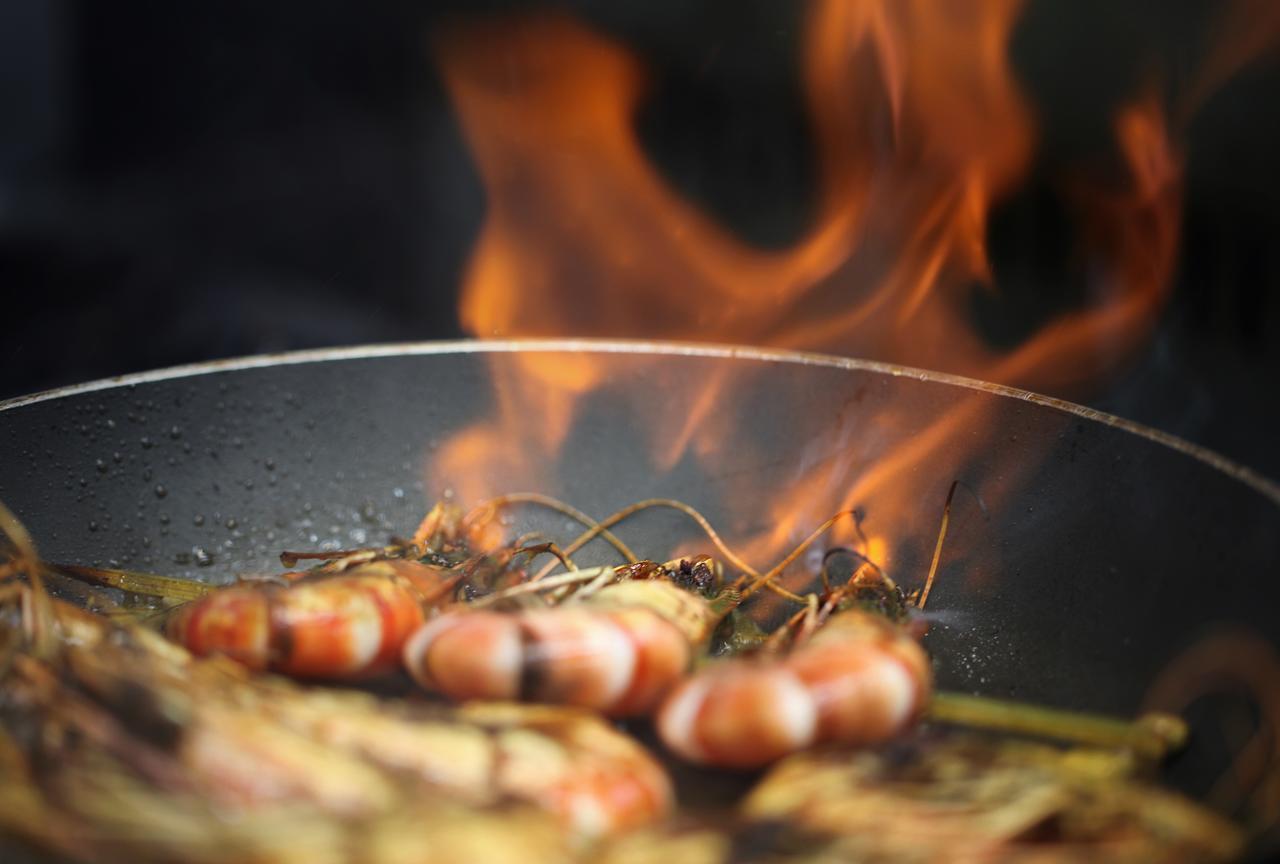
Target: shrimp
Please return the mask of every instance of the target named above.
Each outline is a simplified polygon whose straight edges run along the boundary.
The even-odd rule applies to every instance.
[[[774,636],[773,647],[796,624],[802,625],[785,656],[764,659],[738,658],[717,662],[683,681],[663,701],[656,714],[657,733],[668,748],[690,762],[730,768],[754,768],[820,743],[869,744],[884,741],[911,727],[924,712],[933,685],[929,659],[921,646],[899,625],[879,615],[862,610],[854,600],[867,591],[863,570],[858,570],[847,585],[830,593],[820,610],[815,603]]]
[[[638,503],[600,523],[549,496],[521,492],[484,502],[464,514],[456,508],[436,504],[410,540],[394,540],[384,547],[326,552],[284,552],[280,559],[287,568],[307,559],[322,562],[311,571],[286,573],[273,579],[217,589],[167,577],[80,567],[62,568],[84,579],[131,592],[194,599],[171,614],[165,632],[198,655],[225,654],[252,668],[307,678],[347,679],[389,671],[402,663],[424,685],[454,698],[517,699],[589,707],[621,717],[647,713],[688,668],[712,628],[733,602],[714,612],[701,597],[719,588],[723,577],[719,564],[704,556],[687,557],[662,565],[638,560],[607,526],[644,506],[674,506],[693,516],[731,560],[737,560],[702,517],[686,505],[659,499]],[[579,571],[554,543],[521,545],[521,541],[477,555],[471,549],[495,542],[489,529],[499,508],[528,502],[556,510],[589,527],[569,551],[598,536],[612,545],[630,562],[620,567]],[[567,590],[588,574],[605,578],[576,593],[573,606],[518,615],[474,610],[505,582],[526,578],[512,563],[517,556],[549,553],[570,569],[569,583],[533,576],[534,591]],[[643,588],[600,587],[611,578],[645,580]],[[689,591],[658,586],[654,574]],[[446,606],[456,607],[427,624],[428,615]],[[739,595],[722,592],[724,601]]]
[[[88,836],[118,837],[120,843],[145,842],[149,851],[224,835],[232,845],[199,860],[284,860],[251,855],[231,841],[254,841],[271,813],[292,831],[298,818],[330,833],[339,825],[358,838],[393,816],[413,834],[436,831],[443,812],[482,826],[490,809],[502,807],[517,827],[532,821],[519,811],[539,811],[574,843],[652,823],[671,813],[674,795],[667,775],[642,746],[588,712],[493,703],[457,709],[403,702],[359,692],[307,688],[282,678],[258,674],[225,657],[200,658],[131,621],[119,622],[46,597],[38,604],[38,588],[9,584],[0,600],[0,642],[12,652],[0,672],[0,763],[14,782],[4,793],[0,826],[53,846],[60,839],[42,829],[65,815]],[[36,633],[47,634],[49,655],[36,650]],[[120,827],[122,815],[138,823],[135,829]],[[23,813],[46,813],[33,824]],[[196,859],[190,853],[155,857]],[[72,857],[94,857],[72,847]]]
[[[556,607],[507,612],[482,609],[448,611],[423,625],[404,643],[404,666],[420,685],[456,700],[479,699],[518,700],[585,707],[616,717],[646,715],[690,668],[697,648],[706,642],[725,607],[677,585],[676,581],[708,588],[719,583],[719,566],[709,558],[680,559],[661,566],[648,562],[617,568],[603,568],[600,577],[626,579],[576,596]],[[552,580],[527,586],[554,586]]]
[[[280,558],[287,568],[307,559],[323,562],[311,570],[246,581],[220,590],[185,580],[148,574],[70,566],[59,568],[79,579],[136,594],[189,601],[169,613],[165,629],[170,638],[200,656],[226,654],[252,670],[268,670],[298,677],[341,679],[381,673],[398,667],[404,639],[424,622],[427,611],[453,601],[454,588],[462,587],[473,593],[488,590],[508,575],[523,576],[511,563],[519,555],[558,550],[551,544],[506,547],[489,553],[471,554],[468,538],[492,517],[490,512],[463,516],[454,508],[434,507],[410,541],[395,541],[386,547],[318,553],[284,552]]]
[[[494,522],[499,509],[514,503],[533,503],[554,509],[591,527],[632,561],[635,557],[617,538],[571,506],[550,497],[525,493],[486,501],[468,511],[437,502],[408,541],[393,539],[388,546],[324,552],[283,552],[280,561],[288,569],[305,560],[321,562],[312,571],[296,572],[216,590],[187,581],[152,575],[78,567],[62,568],[84,579],[131,592],[192,600],[170,615],[165,632],[197,655],[226,654],[253,670],[268,670],[297,677],[341,679],[386,672],[399,666],[405,639],[423,623],[428,612],[453,602],[457,593],[464,601],[489,593],[508,579],[522,580],[526,574],[512,564],[518,556],[550,553],[566,565],[572,564],[554,543],[523,545],[520,539],[502,547]]]
[[[296,677],[346,679],[398,669],[405,640],[422,625],[428,612],[455,602],[455,594],[480,595],[505,578],[523,579],[523,572],[511,565],[516,557],[555,549],[552,544],[515,546],[472,557],[448,568],[405,558],[382,558],[366,561],[359,551],[309,572],[282,576],[283,585],[256,581],[217,590],[179,608],[170,616],[165,629],[170,637],[198,655],[225,654],[256,670],[268,670]],[[349,570],[339,569],[354,558]]]
[[[804,599],[773,584],[779,569],[760,575],[729,548],[701,514],[687,505],[670,499],[648,499],[629,506],[600,521],[584,520],[592,527],[564,549],[568,554],[621,520],[647,507],[671,507],[692,517],[724,557],[756,581],[741,591],[742,578],[726,588],[720,563],[706,555],[686,556],[661,565],[646,560],[619,567],[572,572],[546,579],[548,566],[512,593],[555,592],[590,579],[589,584],[556,607],[507,611],[454,609],[424,624],[404,645],[404,668],[424,687],[453,699],[513,699],[590,708],[614,717],[647,716],[686,674],[718,625],[757,590],[768,589],[794,600]]]
[[[305,577],[290,585],[242,584],[218,590],[178,608],[165,625],[168,636],[197,655],[226,654],[251,669],[275,671],[302,677],[349,677],[395,669],[405,640],[424,620],[425,610],[447,598],[460,575],[434,566],[406,560],[382,560],[364,564],[346,573]]]
[[[684,681],[664,699],[655,716],[658,735],[669,749],[690,762],[729,768],[756,768],[819,744],[867,745],[886,741],[914,726],[929,707],[933,678],[929,658],[916,638],[918,630],[908,618],[908,608],[921,608],[934,582],[957,483],[948,492],[933,560],[922,592],[913,604],[879,566],[862,554],[837,547],[824,556],[821,577],[824,594],[793,598],[806,603],[806,608],[764,641],[765,658],[736,658],[712,664]],[[743,594],[766,586],[841,518],[861,518],[857,510],[842,510],[827,519]],[[860,561],[843,586],[831,589],[828,571],[834,555],[844,552]]]

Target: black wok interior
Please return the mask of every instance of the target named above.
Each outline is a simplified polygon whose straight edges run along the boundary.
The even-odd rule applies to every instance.
[[[108,382],[0,404],[0,498],[27,524],[46,560],[149,570],[215,582],[278,568],[279,550],[361,545],[411,530],[440,489],[424,488],[423,467],[448,435],[492,411],[491,370],[529,350],[608,360],[612,380],[580,413],[547,491],[597,516],[651,495],[679,497],[701,509],[732,538],[763,529],[764,500],[757,521],[728,520],[724,497],[735,475],[758,477],[761,490],[782,488],[831,427],[900,413],[919,425],[969,399],[997,418],[997,438],[966,465],[961,478],[929,473],[919,517],[897,538],[893,577],[916,585],[931,556],[938,504],[953,479],[961,479],[979,498],[1013,457],[1039,465],[998,508],[958,510],[947,539],[951,550],[929,604],[936,614],[926,638],[940,687],[1124,715],[1140,709],[1146,687],[1174,655],[1210,632],[1243,628],[1280,643],[1275,567],[1280,558],[1280,493],[1273,484],[1204,452],[1186,452],[1107,417],[1023,394],[842,359],[700,347],[610,343],[426,343],[418,345],[249,359]],[[726,364],[750,368],[752,388],[714,409],[751,420],[734,424],[744,439],[723,444],[768,457],[707,473],[688,458],[667,471],[655,469],[634,415],[636,405],[661,413],[670,384],[722,373]],[[1203,794],[1232,755],[1219,740],[1193,732],[1193,746],[1166,767],[1166,779],[1193,794]],[[653,511],[618,527],[632,547],[654,557],[695,534],[679,515]],[[742,791],[743,778],[673,766],[684,798],[723,807]],[[521,509],[516,525],[570,537],[577,528],[559,516]],[[1219,718],[1201,713],[1199,728],[1214,728]]]
[[[910,586],[928,568],[940,502],[951,479],[961,479],[980,496],[1008,457],[1025,457],[1039,466],[1006,503],[985,513],[959,510],[947,542],[956,555],[942,570],[930,607],[940,611],[927,638],[942,686],[1120,713],[1136,710],[1148,682],[1176,652],[1215,627],[1245,625],[1280,641],[1275,567],[1280,558],[1280,514],[1275,487],[1119,427],[1033,401],[844,361],[700,349],[600,345],[592,348],[618,370],[574,426],[550,492],[597,516],[654,494],[683,498],[737,537],[767,526],[724,522],[728,474],[703,473],[690,459],[665,472],[654,469],[630,405],[661,411],[671,381],[711,375],[725,364],[755,364],[749,393],[715,409],[754,419],[734,426],[769,458],[739,467],[759,478],[760,490],[784,488],[804,450],[840,415],[843,424],[887,410],[926,419],[971,398],[999,417],[997,444],[973,458],[961,478],[940,475],[928,481],[915,536],[899,537],[893,575]],[[0,412],[0,497],[25,521],[48,560],[149,570],[215,581],[275,568],[280,550],[359,545],[411,530],[439,489],[423,489],[423,463],[446,436],[491,410],[489,360],[505,356],[514,346],[473,343],[327,355],[300,355],[236,364],[6,404]],[[633,547],[661,555],[689,527],[677,514],[652,513],[619,528]],[[565,536],[574,532],[567,521],[521,510],[516,517]],[[529,350],[562,351],[553,342]]]

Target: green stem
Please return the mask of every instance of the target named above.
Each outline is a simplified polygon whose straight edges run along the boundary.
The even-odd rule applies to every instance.
[[[939,692],[934,694],[927,709],[927,718],[937,722],[1050,739],[1103,748],[1126,748],[1145,758],[1157,760],[1185,745],[1188,735],[1186,723],[1172,714],[1149,713],[1130,720],[956,693]]]

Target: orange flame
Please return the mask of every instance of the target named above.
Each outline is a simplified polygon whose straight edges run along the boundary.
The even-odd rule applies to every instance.
[[[812,224],[797,242],[782,251],[761,251],[738,240],[674,190],[645,155],[633,123],[645,86],[644,69],[624,48],[563,17],[540,17],[459,26],[437,45],[444,77],[489,196],[488,215],[468,268],[461,304],[462,324],[477,337],[564,335],[710,341],[824,351],[940,370],[1068,396],[1116,371],[1145,341],[1169,292],[1180,217],[1181,161],[1158,100],[1148,97],[1123,108],[1113,127],[1129,181],[1121,193],[1081,183],[1073,199],[1099,273],[1086,308],[1062,316],[1009,352],[989,346],[967,321],[974,290],[994,291],[984,238],[991,206],[1023,178],[1035,148],[1035,128],[1008,63],[1007,48],[1019,0],[954,3],[820,0],[812,5],[804,38],[804,86],[815,132],[819,198]],[[431,481],[470,499],[547,481],[539,465],[555,456],[575,421],[576,405],[609,377],[609,363],[533,354],[494,362],[495,415],[445,444],[431,464]],[[896,436],[907,442],[886,453],[852,446],[844,430],[819,443],[792,490],[770,490],[775,529],[752,545],[757,555],[778,550],[838,507],[870,504],[887,515],[919,508],[921,464],[941,483],[962,468],[965,447],[985,447],[992,422],[970,406],[932,420],[928,428]],[[690,454],[706,465],[737,458],[717,446],[731,419],[709,409],[749,373],[734,371],[708,383],[675,388],[663,421],[650,429],[656,468],[668,469]]]

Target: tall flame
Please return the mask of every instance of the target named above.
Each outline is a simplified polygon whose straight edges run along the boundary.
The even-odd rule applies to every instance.
[[[1019,0],[943,3],[921,0],[819,0],[810,7],[804,38],[804,89],[815,135],[819,198],[810,227],[790,248],[767,252],[744,244],[675,190],[652,164],[636,136],[635,116],[645,89],[645,70],[625,48],[564,17],[533,17],[458,26],[437,44],[444,77],[488,194],[488,214],[468,268],[461,303],[462,324],[478,337],[569,335],[707,341],[815,350],[934,369],[1069,396],[1112,373],[1144,343],[1168,294],[1178,236],[1182,163],[1158,99],[1147,96],[1121,108],[1113,128],[1128,180],[1119,191],[1081,182],[1072,198],[1094,272],[1087,306],[1059,317],[1010,351],[989,346],[969,322],[974,291],[995,291],[985,243],[990,208],[1025,176],[1035,149],[1036,130],[1006,55]],[[478,478],[501,476],[505,489],[544,484],[539,467],[561,448],[584,396],[607,380],[608,362],[535,353],[494,363],[495,415],[447,442],[431,464],[432,481],[474,499],[497,491]],[[869,505],[891,514],[911,507],[921,464],[937,475],[960,471],[967,447],[986,447],[992,423],[970,406],[937,418],[890,452],[860,446],[843,430],[818,443],[792,490],[771,490],[776,528],[753,547],[761,554],[792,540],[837,506]],[[667,469],[691,455],[707,465],[736,458],[716,447],[732,418],[709,409],[752,373],[726,370],[715,380],[673,388],[671,404],[650,430],[656,468]]]

